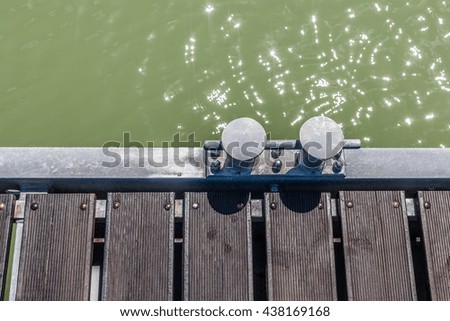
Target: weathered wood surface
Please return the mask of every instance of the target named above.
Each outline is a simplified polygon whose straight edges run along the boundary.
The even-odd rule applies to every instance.
[[[426,191],[424,192],[419,192],[420,214],[423,233],[428,273],[431,300],[450,301],[450,191]]]
[[[29,194],[26,198],[24,223],[20,261],[17,293],[16,300],[41,300],[45,301],[56,300],[88,300],[89,296],[92,258],[94,224],[95,194]]]
[[[157,300],[173,300],[174,231],[174,207],[175,201],[173,193],[110,193],[108,197],[105,243],[105,253],[103,287],[103,300],[131,300],[136,301]]]
[[[184,300],[253,300],[251,222],[249,193],[233,193],[186,193],[185,200],[184,241]]]
[[[332,221],[330,206],[330,195],[325,193],[312,193],[303,192],[299,193],[265,193],[266,236],[267,242],[267,266],[268,270],[267,285],[268,299],[280,301],[294,300],[298,301],[327,300],[336,300],[337,296],[333,240]]]
[[[340,193],[340,202],[348,296],[348,300],[416,300],[416,294],[409,232],[404,193],[399,191],[345,191]]]
[[[0,194],[0,301],[3,300],[6,279],[7,265],[7,261],[8,257],[11,231],[13,220],[12,221],[14,201],[14,195]]]

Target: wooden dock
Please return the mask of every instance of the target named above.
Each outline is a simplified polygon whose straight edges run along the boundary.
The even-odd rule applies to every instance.
[[[311,192],[299,191],[263,193],[248,191],[228,192],[154,192],[93,194],[89,193],[27,193],[25,198],[15,200],[14,195],[0,194],[0,294],[5,295],[6,271],[10,259],[17,270],[9,271],[17,281],[11,283],[11,299],[20,300],[353,300],[450,300],[450,191],[369,191]],[[10,238],[13,222],[23,230],[14,241]],[[21,253],[9,253],[11,248],[19,249]]]

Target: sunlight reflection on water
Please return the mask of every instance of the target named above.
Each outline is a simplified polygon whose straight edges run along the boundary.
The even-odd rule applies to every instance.
[[[185,136],[194,131],[198,140],[215,139],[230,120],[244,116],[255,118],[276,138],[296,138],[301,124],[309,118],[321,114],[331,117],[342,126],[347,137],[361,138],[366,146],[450,146],[449,70],[450,30],[450,8],[447,1],[398,2],[385,0],[376,2],[284,1],[263,0],[218,2],[136,1],[133,7],[124,6],[121,0],[98,1],[91,3],[66,3],[50,0],[37,6],[30,2],[0,3],[0,19],[6,27],[0,28],[0,75],[9,75],[0,79],[0,98],[5,126],[1,128],[2,145],[75,145],[96,146],[121,135],[123,131],[131,131],[136,139],[162,141],[179,132]],[[18,118],[22,129],[13,142],[4,136],[16,128]]]

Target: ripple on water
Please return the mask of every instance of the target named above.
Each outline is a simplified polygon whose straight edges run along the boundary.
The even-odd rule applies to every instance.
[[[16,129],[12,126],[20,116],[24,127],[37,129],[31,120],[39,118],[41,128],[51,128],[48,133],[38,130],[41,135],[22,135],[14,145],[69,145],[67,137],[78,137],[80,145],[100,145],[125,131],[136,133],[134,138],[146,141],[149,135],[157,142],[170,139],[176,131],[186,136],[195,131],[197,140],[218,138],[225,125],[234,118],[245,116],[254,118],[264,125],[273,138],[296,138],[301,124],[310,117],[322,114],[335,119],[343,128],[348,137],[362,138],[365,146],[450,146],[450,140],[450,69],[450,9],[448,1],[397,2],[392,0],[362,1],[293,1],[254,0],[206,1],[154,1],[136,0],[133,6],[123,6],[119,0],[97,1],[73,5],[51,0],[36,6],[33,2],[0,4],[0,21],[11,28],[1,29],[0,48],[7,60],[18,59],[16,64],[0,64],[0,104],[6,109],[4,133]],[[85,124],[86,129],[80,134],[79,123]],[[26,110],[28,118],[21,117]]]
[[[223,65],[228,65],[228,80],[224,72],[222,81],[229,83],[226,94],[217,86],[205,94],[207,99],[219,107],[213,111],[222,115],[216,124],[222,127],[224,119],[229,120],[235,115],[246,114],[254,117],[266,125],[277,137],[295,137],[298,128],[304,120],[318,114],[323,114],[338,120],[349,135],[362,138],[368,146],[395,146],[440,145],[439,141],[447,139],[436,135],[436,131],[448,131],[449,108],[446,101],[442,99],[449,90],[444,40],[450,27],[443,13],[450,13],[445,0],[439,3],[429,2],[421,6],[404,5],[390,1],[377,1],[372,7],[355,2],[355,6],[329,9],[324,3],[309,6],[309,11],[292,4],[292,18],[276,19],[283,15],[284,8],[274,6],[270,13],[270,28],[259,30],[262,34],[254,37],[258,42],[248,40],[254,31],[252,15],[241,15],[238,34],[231,33],[235,13],[222,14],[222,22],[217,23],[219,33],[225,33],[226,45],[221,40],[213,44],[218,47],[223,46],[228,54]],[[233,112],[229,112],[229,104],[221,104],[225,98],[233,98]],[[219,20],[221,9],[217,9],[214,16]],[[215,92],[220,101],[210,99]],[[212,108],[205,108],[203,112],[210,113]]]

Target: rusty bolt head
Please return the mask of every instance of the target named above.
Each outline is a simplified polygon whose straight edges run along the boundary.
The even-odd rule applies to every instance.
[[[6,206],[5,203],[1,202],[0,205],[0,211],[5,209]]]
[[[237,204],[237,209],[240,210],[242,210],[244,207],[245,206],[244,203],[240,202]]]
[[[430,209],[431,207],[431,206],[430,202],[425,202],[424,205],[425,210],[426,209]]]
[[[120,202],[116,201],[113,203],[113,208],[116,209],[118,209],[120,206]]]
[[[171,205],[172,204],[168,203],[164,205],[164,209],[167,211],[169,211],[171,209]]]
[[[353,208],[354,205],[352,201],[348,201],[347,200],[346,205],[348,208]]]
[[[32,211],[33,210],[34,211],[38,209],[38,203],[32,203],[30,207]]]
[[[86,203],[82,203],[80,206],[80,209],[84,211],[85,210],[87,209],[87,204]]]
[[[270,204],[270,208],[273,210],[275,210],[277,207],[277,203],[273,202]]]
[[[321,210],[325,207],[324,206],[322,202],[321,201],[318,205],[318,209]]]
[[[199,207],[199,203],[196,203],[196,202],[192,204],[192,208],[194,209],[198,209]]]
[[[398,201],[394,201],[393,203],[393,207],[395,208],[399,208],[400,207],[400,203]]]

